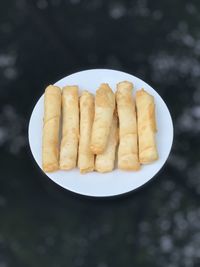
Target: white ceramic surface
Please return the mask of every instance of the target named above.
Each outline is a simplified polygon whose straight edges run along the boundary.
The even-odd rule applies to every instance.
[[[121,194],[129,192],[141,186],[150,180],[159,171],[166,161],[171,149],[173,138],[173,126],[171,117],[167,106],[157,92],[149,85],[140,79],[132,75],[120,71],[104,69],[94,69],[75,73],[66,77],[55,83],[56,86],[62,87],[66,85],[78,85],[80,90],[86,89],[95,94],[96,90],[102,82],[109,83],[110,87],[115,91],[116,84],[121,81],[128,80],[134,84],[134,92],[142,88],[154,96],[156,105],[156,115],[158,132],[156,136],[159,156],[159,160],[151,164],[142,166],[140,171],[132,172],[121,171],[117,169],[109,173],[103,174],[94,172],[83,175],[80,174],[78,168],[70,171],[57,171],[53,173],[45,173],[49,178],[64,188],[77,193],[88,196],[101,197],[115,196]],[[43,119],[43,94],[34,107],[30,120],[29,127],[29,142],[32,153],[38,165],[41,167],[42,129]]]

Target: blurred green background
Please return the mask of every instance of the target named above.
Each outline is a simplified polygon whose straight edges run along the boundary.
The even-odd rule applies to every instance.
[[[200,2],[196,0],[165,0],[161,1],[139,0],[135,1],[127,0],[122,1],[102,0],[21,0],[13,1],[9,0],[0,2],[0,171],[0,267],[65,267],[119,267],[123,266],[158,267],[200,267],[200,152],[200,16]],[[31,155],[27,137],[27,128],[32,109],[46,86],[69,74],[80,70],[98,68],[112,68],[130,73],[144,80],[153,86],[167,103],[172,115],[175,128],[175,138],[172,152],[165,166],[155,179],[137,191],[117,199],[89,199],[75,195],[57,186],[42,174]]]

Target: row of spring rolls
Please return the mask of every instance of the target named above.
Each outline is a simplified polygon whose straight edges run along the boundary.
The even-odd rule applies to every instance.
[[[62,91],[59,87],[50,85],[46,88],[44,96],[43,144],[42,147],[42,167],[45,172],[51,172],[59,169],[64,170],[70,170],[78,165],[81,173],[86,173],[95,170],[99,172],[107,172],[112,171],[114,167],[117,143],[119,143],[118,154],[118,168],[124,170],[140,170],[140,164],[150,163],[158,158],[155,138],[156,128],[154,98],[143,89],[136,92],[136,107],[132,95],[133,83],[126,81],[117,84],[116,96],[107,83],[102,83],[94,96],[87,91],[84,90],[79,100],[78,91],[78,86],[65,86]],[[59,143],[60,138],[59,133],[61,118],[61,109],[62,111],[62,130],[61,143]]]

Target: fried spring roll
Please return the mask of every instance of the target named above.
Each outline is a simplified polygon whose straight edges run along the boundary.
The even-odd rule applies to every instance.
[[[80,132],[79,149],[78,162],[78,166],[80,170],[81,173],[86,173],[94,170],[94,155],[90,149],[90,145],[91,133],[94,116],[94,96],[87,91],[84,91],[81,96],[80,99]]]
[[[78,144],[79,134],[79,116],[78,93],[78,86],[66,86],[63,88],[62,97],[62,104],[63,116],[62,137],[60,151],[60,169],[65,170],[69,170],[75,167],[76,167],[77,157]]]
[[[59,130],[61,110],[61,92],[60,88],[52,85],[50,85],[46,88],[44,96],[44,111],[43,128],[42,151],[42,167],[45,172],[52,172],[58,169],[59,153]]]
[[[103,173],[112,171],[114,167],[115,157],[116,148],[118,140],[118,133],[117,116],[118,115],[114,114],[108,141],[105,151],[103,153],[96,156],[95,166],[95,170],[96,170]]]
[[[96,91],[95,104],[95,114],[94,121],[92,129],[91,145],[90,147],[93,153],[95,154],[99,154],[103,153],[105,149],[107,144],[111,126],[113,117],[113,114],[115,106],[115,98],[114,94],[111,89],[107,83],[101,83],[100,88]]]
[[[138,159],[138,155],[137,132],[137,128],[136,117],[135,106],[132,95],[133,83],[126,81],[117,84],[117,90],[116,95],[118,115],[119,117],[119,140],[118,161],[118,165],[119,169],[126,170],[137,170],[141,167]]]
[[[136,92],[136,99],[137,115],[138,127],[139,149],[139,157],[140,163],[144,163],[143,164],[152,162],[158,159],[158,155],[155,138],[155,134],[157,130],[156,127],[155,110],[154,97],[149,94],[143,89],[141,90]]]

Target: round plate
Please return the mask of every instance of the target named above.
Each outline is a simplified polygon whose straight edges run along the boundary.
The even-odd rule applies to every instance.
[[[103,174],[95,172],[93,172],[83,175],[80,174],[78,168],[68,171],[57,171],[53,173],[45,173],[49,178],[64,188],[77,193],[88,196],[101,197],[105,197],[114,196],[129,192],[141,186],[150,180],[161,168],[167,159],[171,149],[173,138],[173,126],[171,117],[167,106],[157,92],[149,85],[140,79],[132,75],[120,71],[104,69],[94,69],[75,73],[66,77],[55,83],[57,86],[61,87],[68,85],[78,85],[80,91],[86,89],[93,93],[94,93],[101,83],[107,82],[115,93],[116,84],[121,81],[127,80],[134,84],[134,91],[144,88],[149,93],[153,95],[155,99],[156,109],[156,118],[158,131],[156,135],[159,157],[157,161],[148,165],[143,165],[139,171],[135,172],[122,171],[118,169],[116,169],[111,172]],[[42,138],[43,116],[43,103],[44,97],[42,95],[34,107],[30,120],[29,127],[29,140],[30,146],[33,156],[41,169],[42,155]]]

